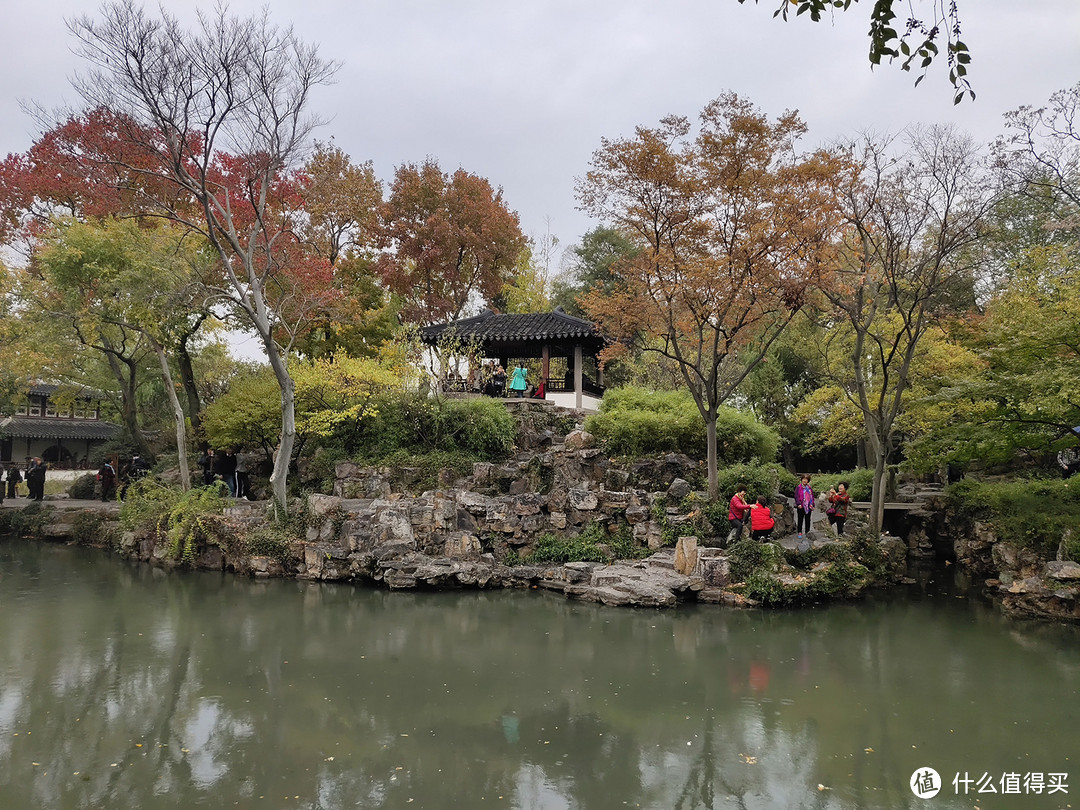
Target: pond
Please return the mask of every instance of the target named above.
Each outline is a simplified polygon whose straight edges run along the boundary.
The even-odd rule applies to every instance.
[[[743,611],[703,605],[661,611],[606,608],[534,591],[409,593],[290,581],[259,581],[207,573],[168,573],[76,547],[0,541],[0,808],[517,808],[524,809],[691,808],[1066,808],[1080,790],[1080,772],[1073,772],[1080,741],[1080,636],[1072,626],[1017,623],[953,586],[950,570],[927,572],[909,589],[857,603],[794,611]],[[910,783],[925,791],[927,767],[939,774],[937,797],[919,798]]]

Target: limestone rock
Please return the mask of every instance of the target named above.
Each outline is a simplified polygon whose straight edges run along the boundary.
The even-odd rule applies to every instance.
[[[689,495],[692,491],[691,485],[684,478],[675,478],[671,483],[666,492],[667,497],[672,501],[681,501]]]
[[[566,437],[564,444],[566,449],[573,452],[592,448],[595,444],[595,437],[590,433],[584,430],[579,429],[570,432]]]
[[[580,486],[569,489],[568,496],[568,501],[572,508],[581,511],[590,511],[594,510],[598,507],[599,503],[596,495],[584,487]]]
[[[1045,575],[1056,580],[1080,580],[1080,564],[1072,561],[1048,561],[1045,566]]]
[[[675,553],[674,570],[685,576],[690,576],[696,573],[698,564],[698,538],[694,536],[679,537],[676,546]]]

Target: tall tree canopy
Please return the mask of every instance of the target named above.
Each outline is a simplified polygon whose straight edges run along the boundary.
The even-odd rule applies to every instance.
[[[336,67],[319,56],[316,48],[300,41],[290,29],[282,30],[270,24],[268,13],[245,19],[230,16],[224,6],[211,15],[200,14],[197,29],[188,31],[164,11],[155,19],[130,0],[106,3],[97,18],[81,16],[70,24],[81,45],[77,52],[94,67],[75,84],[90,105],[115,111],[121,124],[120,138],[141,156],[138,165],[124,159],[127,150],[105,162],[165,183],[177,193],[148,196],[147,203],[158,213],[204,235],[219,256],[226,278],[219,291],[260,337],[281,391],[282,425],[271,485],[276,500],[284,506],[288,471],[295,439],[294,385],[288,369],[288,349],[303,307],[302,288],[313,279],[308,262],[298,262],[287,236],[293,232],[286,172],[296,167],[316,122],[306,111],[312,89],[331,80]],[[302,272],[290,278],[283,269],[300,266]]]
[[[956,294],[972,287],[967,250],[983,234],[983,222],[994,200],[982,157],[970,138],[945,127],[910,131],[905,149],[897,153],[889,142],[867,137],[852,153],[859,158],[860,170],[841,194],[848,228],[838,271],[823,289],[832,307],[831,323],[835,325],[819,347],[826,357],[823,366],[861,415],[875,473],[870,517],[873,530],[879,531],[883,515],[885,469],[899,443],[898,423],[911,382],[914,365],[927,335],[958,300],[970,306],[971,295]]]
[[[501,293],[505,284],[514,278],[517,263],[526,244],[517,214],[507,207],[500,189],[496,191],[486,179],[460,169],[447,176],[433,159],[420,164],[405,164],[397,169],[385,210],[385,240],[389,251],[380,262],[380,272],[388,288],[403,299],[403,316],[422,325],[460,318],[474,300],[489,304]]]
[[[806,289],[830,268],[839,220],[834,190],[847,165],[825,151],[802,157],[794,147],[806,128],[795,113],[786,113],[774,122],[731,92],[710,103],[700,115],[701,127],[694,137],[688,119],[670,115],[656,128],[638,127],[634,138],[603,141],[577,191],[583,210],[614,225],[632,241],[637,251],[612,266],[618,285],[608,292],[595,291],[584,298],[583,307],[616,342],[608,358],[631,345],[675,363],[707,426],[710,497],[717,497],[716,417],[719,408],[761,358],[804,301]]]

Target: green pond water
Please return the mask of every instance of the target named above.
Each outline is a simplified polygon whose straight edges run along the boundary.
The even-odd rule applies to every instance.
[[[1009,621],[988,603],[957,590],[948,569],[924,574],[917,585],[863,602],[794,611],[742,611],[702,605],[662,611],[605,608],[535,591],[415,593],[288,581],[260,581],[206,573],[168,573],[84,549],[0,540],[0,810],[31,808],[521,808],[551,810],[562,808],[830,808],[1080,808],[1080,638],[1077,627]],[[910,780],[928,767],[940,774],[940,791],[933,799],[916,796]]]

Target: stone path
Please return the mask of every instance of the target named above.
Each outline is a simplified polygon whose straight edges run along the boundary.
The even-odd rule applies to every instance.
[[[102,509],[118,511],[120,506],[120,501],[80,500],[65,498],[58,498],[51,496],[45,496],[42,505],[61,510]],[[23,497],[11,499],[5,497],[4,502],[0,504],[0,508],[23,508],[35,502]]]

